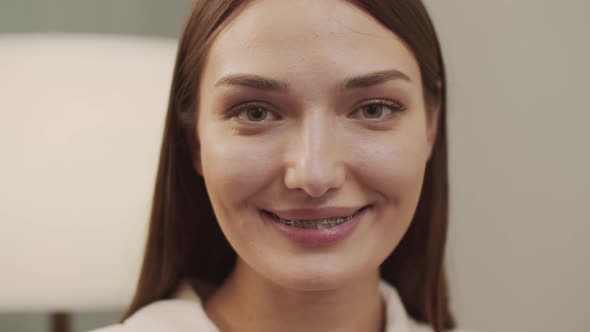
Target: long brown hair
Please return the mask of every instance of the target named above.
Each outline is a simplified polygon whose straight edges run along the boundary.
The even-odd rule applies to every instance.
[[[197,144],[195,131],[199,80],[210,45],[219,31],[250,2],[243,0],[195,0],[184,26],[177,54],[161,150],[144,259],[134,298],[121,319],[121,323],[138,310],[152,302],[170,297],[183,278],[200,279],[220,284],[231,271],[237,255],[224,236],[217,222],[209,200],[204,181],[193,168],[192,158]],[[438,332],[455,327],[455,321],[450,311],[444,261],[448,216],[448,190],[446,128],[446,81],[441,51],[434,27],[422,2],[418,0],[359,0],[353,2],[374,17],[403,40],[416,57],[422,76],[425,105],[439,104],[441,108],[438,132],[431,157],[426,166],[424,182],[416,212],[409,228],[397,247],[380,267],[380,276],[396,288],[410,316],[429,325]]]

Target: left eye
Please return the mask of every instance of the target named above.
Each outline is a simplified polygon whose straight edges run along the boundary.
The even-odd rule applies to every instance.
[[[361,112],[363,117],[367,119],[378,120],[386,118],[392,113],[402,111],[404,110],[403,106],[393,102],[375,102],[369,104],[363,105],[356,113]]]
[[[268,113],[268,111],[260,107],[254,107],[243,110],[241,111],[245,113],[249,121],[258,122],[262,121],[263,120],[267,117]]]

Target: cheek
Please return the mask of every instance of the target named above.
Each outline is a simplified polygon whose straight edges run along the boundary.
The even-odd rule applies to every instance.
[[[397,133],[381,140],[374,141],[370,144],[362,144],[361,154],[363,161],[359,163],[359,180],[365,188],[376,195],[375,202],[378,207],[375,220],[376,226],[370,230],[374,245],[365,247],[365,255],[370,258],[371,264],[379,265],[391,254],[409,227],[415,214],[422,187],[425,167],[424,151],[425,147],[419,135],[410,132],[406,134]]]
[[[215,135],[213,132],[211,136],[203,135],[201,157],[204,177],[211,200],[219,198],[226,204],[234,206],[244,202],[261,190],[271,181],[277,159],[273,155],[273,148],[268,143],[258,142],[254,139],[233,138],[229,136]]]
[[[366,186],[374,190],[391,203],[396,206],[410,207],[416,203],[422,186],[425,164],[426,147],[424,137],[419,130],[391,133],[357,146],[357,164],[360,165],[358,173],[361,182]]]

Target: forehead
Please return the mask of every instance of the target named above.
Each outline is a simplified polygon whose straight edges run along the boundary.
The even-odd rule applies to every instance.
[[[251,3],[221,32],[213,43],[208,58],[206,69],[211,76],[219,78],[224,75],[238,73],[252,73],[287,78],[291,81],[312,76],[317,80],[321,77],[330,79],[340,75],[344,76],[391,69],[396,69],[403,72],[415,82],[420,82],[419,67],[412,53],[401,39],[369,14],[350,2],[339,0],[258,0]]]

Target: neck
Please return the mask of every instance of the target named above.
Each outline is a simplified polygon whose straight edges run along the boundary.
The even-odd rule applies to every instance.
[[[224,332],[245,331],[265,332],[270,331],[307,331],[311,332],[322,331],[336,331],[341,332],[356,331],[383,332],[385,323],[385,305],[379,290],[379,276],[378,271],[369,276],[353,280],[344,286],[337,289],[318,291],[302,291],[287,289],[260,276],[238,258],[234,270],[221,286],[204,304],[207,314],[219,329]]]

